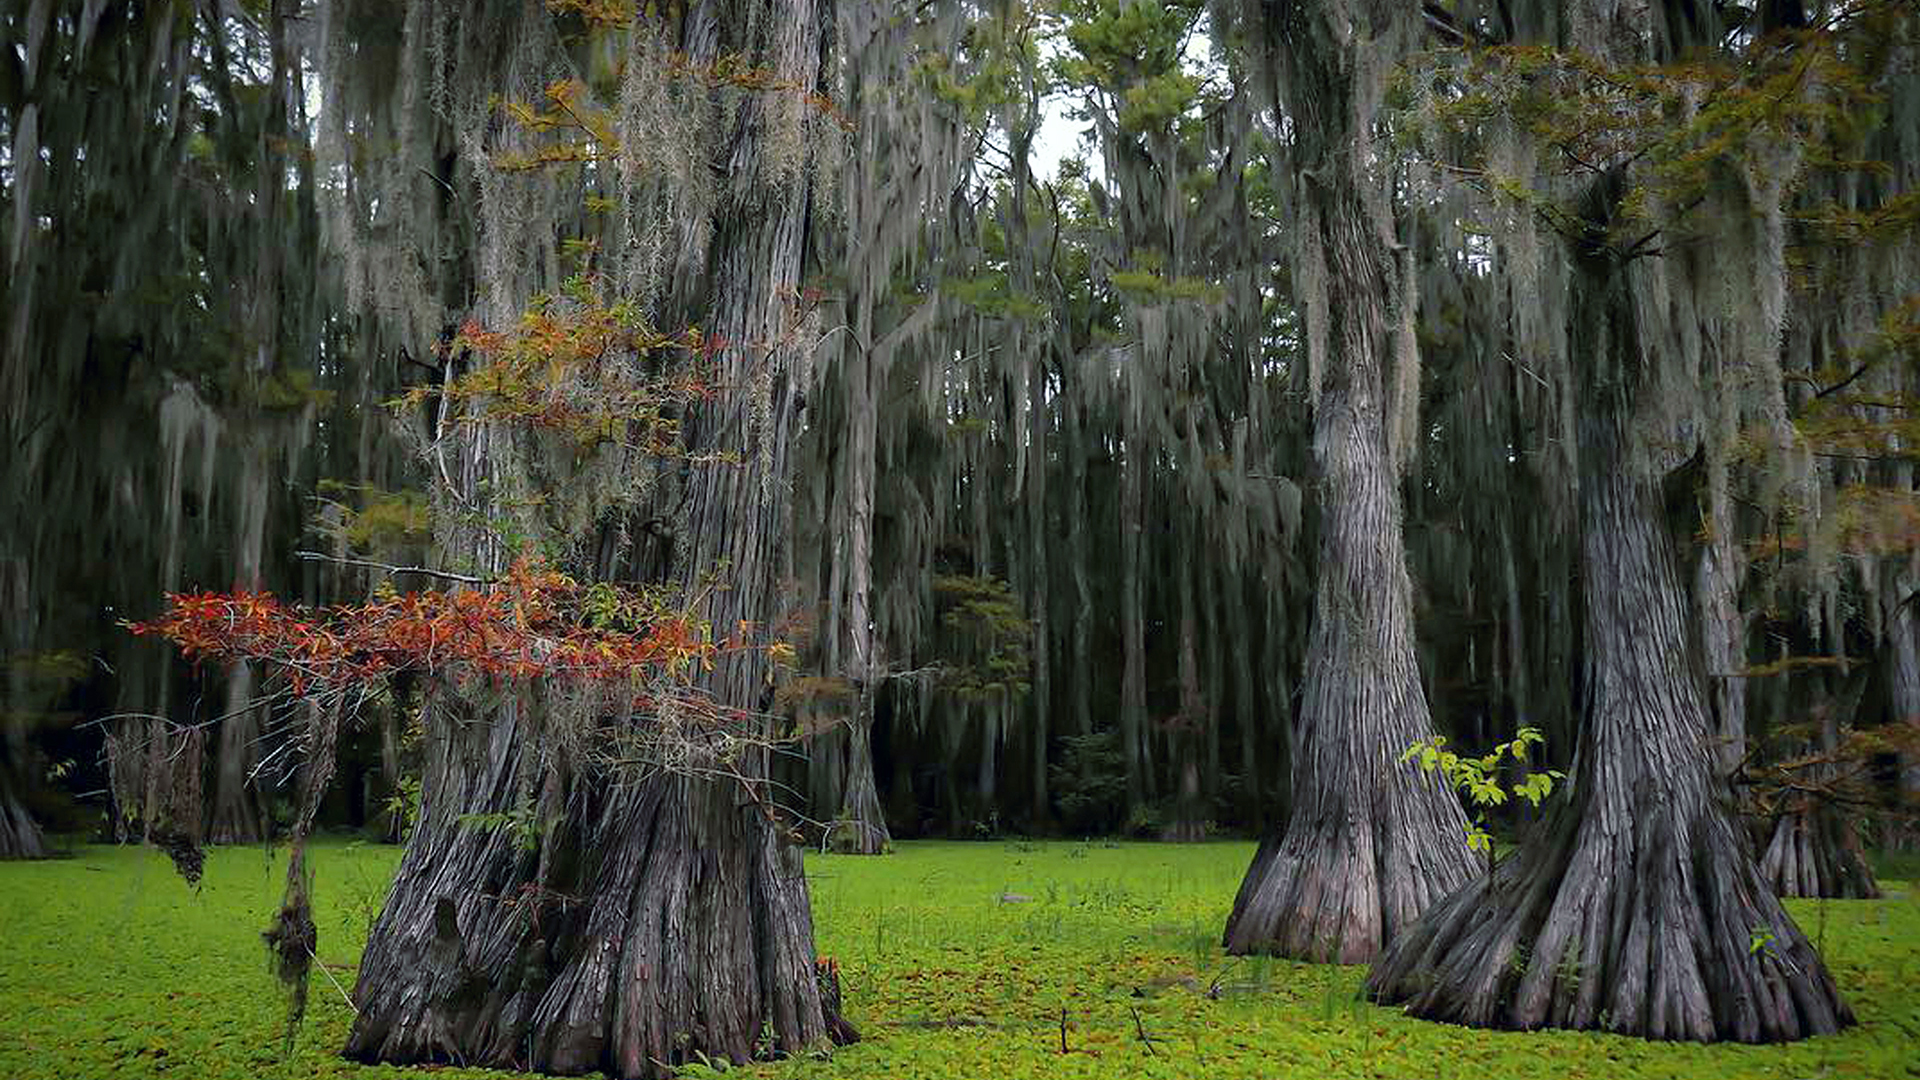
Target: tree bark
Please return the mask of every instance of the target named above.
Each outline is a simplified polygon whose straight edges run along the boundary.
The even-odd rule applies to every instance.
[[[1056,340],[1017,321],[1010,327],[1011,345],[1017,352],[1025,406],[1025,443],[1017,472],[1023,500],[1026,557],[1020,564],[1025,571],[1026,610],[1032,619],[1031,688],[1026,701],[1031,716],[1025,732],[1030,750],[1030,829],[1039,830],[1050,818],[1048,759],[1052,708],[1050,546],[1047,535],[1048,402],[1045,355]],[[1030,65],[1024,61],[1020,69],[1021,96],[1002,113],[1008,132],[1012,177],[1008,188],[1006,225],[1010,241],[1010,275],[1015,290],[1023,296],[1041,295],[1040,275],[1035,265],[1038,248],[1032,235],[1027,195],[1031,187],[1031,149],[1039,118],[1039,94]],[[1030,56],[1023,48],[1015,55]]]
[[[1690,660],[1688,601],[1664,518],[1656,421],[1648,366],[1657,343],[1641,340],[1626,262],[1606,248],[1586,248],[1576,253],[1569,339],[1582,393],[1579,459],[1585,643],[1585,719],[1568,786],[1572,795],[1536,837],[1494,871],[1448,897],[1394,941],[1370,973],[1367,989],[1377,1002],[1403,1003],[1413,1015],[1483,1027],[1597,1029],[1658,1039],[1780,1041],[1836,1031],[1853,1022],[1821,960],[1763,879],[1731,812],[1731,793],[1718,761],[1701,675]],[[1592,236],[1602,236],[1625,187],[1618,172],[1598,182],[1588,201]]]
[[[242,661],[228,671],[226,709],[221,720],[208,839],[217,844],[257,842],[266,838],[267,817],[250,780],[254,763],[259,760],[260,710],[255,701],[256,683],[253,665]],[[268,505],[268,480],[263,462],[264,450],[250,434],[237,492],[234,522],[236,567],[234,579],[237,587],[253,590],[263,588],[262,566]]]
[[[731,763],[698,758],[690,771],[634,776],[572,763],[564,743],[540,741],[544,691],[536,685],[520,699],[486,703],[440,687],[423,779],[423,807],[388,902],[370,936],[354,994],[358,1014],[345,1051],[356,1059],[400,1063],[439,1061],[565,1074],[600,1070],[616,1077],[662,1077],[699,1055],[740,1063],[857,1037],[837,1014],[837,977],[831,964],[815,964],[807,887],[798,850],[774,818],[763,750]],[[690,464],[672,580],[689,589],[714,568],[725,566],[729,588],[707,592],[702,614],[714,627],[765,626],[777,603],[775,584],[789,450],[797,424],[804,352],[791,316],[804,254],[808,195],[804,173],[783,176],[763,147],[778,90],[749,96],[729,141],[730,182],[715,210],[706,330],[718,342],[719,385],[744,388],[696,411],[685,424],[694,450],[739,449],[741,464]],[[785,85],[815,86],[821,61],[821,17],[810,1],[771,4],[757,15],[765,66]],[[767,669],[763,652],[751,648],[724,659],[700,686],[716,704],[748,719],[759,707]],[[530,777],[538,782],[538,833],[477,823],[469,816],[525,808]],[[716,49],[719,16],[705,6],[685,16],[696,57]],[[639,715],[610,723],[661,724],[666,717]],[[736,771],[713,780],[705,769]]]
[[[1236,594],[1227,598],[1227,626],[1232,647],[1235,723],[1240,735],[1240,788],[1239,811],[1244,822],[1257,822],[1264,804],[1258,740],[1261,734],[1253,671],[1255,645],[1249,629],[1248,602],[1244,595]],[[1288,728],[1288,718],[1282,715],[1277,725],[1283,731]],[[1279,635],[1276,627],[1267,631],[1271,637]],[[1276,705],[1283,709],[1287,703],[1283,697]]]
[[[266,838],[266,817],[248,777],[254,762],[258,761],[259,713],[254,697],[255,686],[252,665],[242,660],[228,674],[227,709],[220,724],[215,764],[215,787],[207,839],[216,844],[256,843]]]
[[[1028,735],[1031,747],[1031,828],[1040,829],[1051,817],[1048,777],[1048,747],[1051,733],[1052,685],[1051,652],[1052,648],[1050,567],[1051,547],[1047,535],[1047,417],[1045,369],[1040,356],[1027,355],[1027,440],[1024,485],[1028,551],[1027,580],[1027,609],[1032,615],[1032,639],[1029,651],[1032,667],[1032,690],[1027,696],[1031,717]]]
[[[1694,594],[1704,662],[1711,676],[1709,709],[1715,721],[1719,768],[1729,775],[1739,768],[1747,753],[1747,710],[1745,680],[1737,675],[1746,667],[1745,619],[1739,605],[1740,568],[1731,534],[1735,526],[1723,490],[1713,500],[1722,505],[1710,507],[1706,528],[1711,534],[1701,548],[1696,562]],[[1708,469],[1722,469],[1722,463],[1709,462]],[[1725,479],[1716,482],[1724,489]]]
[[[1432,732],[1413,643],[1411,582],[1406,565],[1397,472],[1389,446],[1385,359],[1391,347],[1388,308],[1399,278],[1385,201],[1368,149],[1380,78],[1409,37],[1405,14],[1382,15],[1382,25],[1334,0],[1271,14],[1283,101],[1293,126],[1306,244],[1318,246],[1324,266],[1328,333],[1314,418],[1314,454],[1323,513],[1314,607],[1292,773],[1292,813],[1285,828],[1262,841],[1237,896],[1223,936],[1227,950],[1353,963],[1366,961],[1432,903],[1467,880],[1474,871],[1464,815],[1455,797],[1438,779],[1398,766],[1399,753]]]
[[[812,962],[810,913],[798,854],[731,785],[664,774],[630,785],[575,783],[536,853],[509,829],[467,824],[462,816],[515,806],[524,749],[516,707],[484,709],[447,697],[434,705],[450,738],[432,740],[423,774],[429,791],[386,906],[369,940],[355,994],[358,1013],[346,1052],[357,1060],[402,1063],[441,1061],[561,1074],[601,1070],[620,1077],[660,1077],[698,1053],[739,1062],[811,1046],[829,1031]]]

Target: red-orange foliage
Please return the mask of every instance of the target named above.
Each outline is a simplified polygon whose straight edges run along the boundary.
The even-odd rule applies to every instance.
[[[402,671],[520,680],[548,677],[609,681],[641,675],[679,676],[696,664],[708,666],[723,648],[741,648],[738,640],[716,645],[706,624],[686,614],[661,610],[657,598],[600,584],[584,588],[565,575],[522,559],[496,583],[458,591],[427,591],[385,596],[365,603],[314,608],[284,603],[267,592],[167,594],[168,610],[150,621],[127,624],[134,633],[166,638],[192,660],[250,661],[268,664],[285,674],[298,694],[314,686],[365,685]]]
[[[474,407],[456,410],[455,422],[503,421],[520,423],[569,436],[583,452],[610,443],[665,457],[678,455],[679,415],[688,407],[717,398],[722,389],[712,357],[726,343],[713,341],[693,327],[670,335],[650,329],[634,304],[606,300],[597,276],[584,272],[566,283],[566,305],[541,297],[515,327],[502,331],[469,319],[444,350],[473,350],[488,361],[438,387],[417,386],[393,404],[414,409],[436,395]],[[666,350],[680,350],[694,357],[657,374],[646,372],[637,359]]]

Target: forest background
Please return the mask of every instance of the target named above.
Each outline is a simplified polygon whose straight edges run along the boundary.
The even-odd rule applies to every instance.
[[[1287,822],[1369,784],[1340,730],[1406,750],[1436,731],[1476,755],[1536,732],[1535,766],[1578,778],[1576,751],[1620,763],[1619,805],[1674,755],[1738,796],[1738,839],[1781,895],[1870,895],[1863,845],[1911,845],[1920,775],[1920,503],[1911,468],[1920,339],[1920,98],[1912,13],[1899,3],[1429,4],[1388,17],[1366,5],[1059,3],[839,4],[793,22],[812,44],[804,78],[724,51],[704,61],[624,28],[687,15],[592,2],[59,4],[38,0],[8,14],[0,77],[0,235],[8,269],[0,432],[7,450],[0,555],[6,698],[0,725],[0,854],[42,854],[48,831],[197,848],[335,824],[399,840],[438,768],[426,672],[366,682],[336,734],[269,649],[201,662],[126,626],[162,613],[167,597],[256,595],[360,612],[448,584],[558,590],[608,634],[718,589],[705,629],[759,658],[714,677],[713,698],[773,719],[769,771],[782,825],[810,846],[875,853],[899,837],[1276,835]],[[1610,688],[1637,684],[1636,649],[1674,662],[1647,749],[1603,732]],[[633,356],[673,355],[597,404],[555,359],[602,331]],[[545,805],[517,765],[496,801],[463,826],[537,834]],[[727,263],[689,253],[762,252],[778,284],[728,308]],[[1076,125],[1085,159],[1040,160],[1049,115]],[[1253,894],[1232,922],[1265,942],[1293,932]],[[1466,817],[1427,788],[1403,804],[1464,835]],[[1366,959],[1401,920],[1391,897],[1347,955]],[[300,775],[322,731],[338,742],[330,788]],[[1516,797],[1485,813],[1504,838],[1544,812]],[[777,114],[740,143],[703,117]],[[670,745],[614,746],[605,764],[661,763]],[[764,14],[750,3],[715,20],[750,43]],[[1476,864],[1449,853],[1432,873],[1450,891]],[[765,191],[800,191],[783,217]]]

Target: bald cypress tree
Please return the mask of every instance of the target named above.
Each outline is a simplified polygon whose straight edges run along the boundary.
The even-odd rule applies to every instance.
[[[1433,779],[1394,767],[1400,751],[1432,732],[1412,634],[1412,589],[1403,542],[1400,478],[1415,449],[1418,368],[1412,333],[1410,267],[1401,256],[1375,131],[1387,75],[1414,44],[1419,25],[1414,6],[1325,2],[1251,8],[1243,31],[1262,48],[1292,140],[1290,151],[1298,207],[1295,285],[1304,312],[1314,405],[1313,457],[1321,527],[1312,627],[1292,763],[1292,812],[1284,827],[1269,830],[1247,872],[1226,927],[1227,950],[1355,962],[1369,959],[1428,906],[1469,878],[1473,863],[1462,841],[1466,820],[1453,794]]]
[[[683,608],[683,635],[727,641],[720,660],[656,673],[638,658],[608,685],[542,669],[557,657],[555,640],[523,641],[514,659],[452,659],[430,644],[407,671],[423,676],[426,749],[419,820],[360,967],[349,1055],[388,1062],[459,1060],[556,1072],[660,1077],[696,1055],[740,1061],[854,1037],[839,1016],[833,970],[815,967],[805,879],[766,775],[772,735],[764,708],[792,444],[820,325],[804,284],[817,186],[837,161],[842,120],[828,95],[832,9],[792,3],[706,3],[662,13],[527,5],[359,4],[325,5],[312,34],[325,101],[314,150],[326,182],[327,245],[339,256],[362,347],[400,351],[440,377],[405,396],[432,503],[435,578],[459,594],[406,602],[483,608],[506,580],[597,590],[592,626],[655,625],[660,602]],[[268,938],[298,1019],[315,940],[303,851],[366,669],[297,662],[281,692],[304,701],[295,733],[304,752],[286,899]],[[192,635],[192,616],[217,596],[136,629],[166,633],[190,652],[285,662],[281,644],[218,617],[213,638]],[[524,604],[512,616],[522,632],[548,616]],[[233,604],[271,607],[244,588]]]
[[[1471,74],[1430,83],[1439,116],[1462,85],[1551,106],[1528,122],[1501,108],[1442,123],[1479,157],[1464,167],[1490,197],[1519,200],[1508,242],[1545,222],[1557,242],[1530,266],[1508,259],[1500,274],[1535,274],[1533,295],[1565,300],[1544,305],[1545,360],[1571,406],[1565,425],[1579,549],[1582,668],[1579,733],[1566,800],[1512,858],[1438,904],[1390,945],[1368,976],[1371,994],[1422,1016],[1485,1026],[1594,1028],[1666,1039],[1778,1041],[1831,1032],[1853,1022],[1821,958],[1782,907],[1735,818],[1721,738],[1727,698],[1710,695],[1701,637],[1721,632],[1688,597],[1687,571],[1669,521],[1715,521],[1742,447],[1788,515],[1817,516],[1818,485],[1806,473],[1807,447],[1782,404],[1781,329],[1787,293],[1783,200],[1833,102],[1859,90],[1859,73],[1839,61],[1839,40],[1901,40],[1905,16],[1871,6],[1811,33],[1772,24],[1735,29],[1695,4],[1657,5],[1644,21],[1628,8],[1585,3],[1569,9],[1524,9],[1517,21],[1468,23],[1468,31],[1559,43],[1561,51],[1514,50],[1486,84]],[[1616,118],[1604,136],[1584,122],[1596,109]],[[1711,105],[1695,113],[1682,104],[1705,83]],[[1699,588],[1729,588],[1705,574]]]

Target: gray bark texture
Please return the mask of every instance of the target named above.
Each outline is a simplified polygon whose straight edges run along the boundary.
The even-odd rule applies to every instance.
[[[1369,159],[1370,130],[1384,74],[1408,38],[1407,13],[1381,14],[1331,0],[1269,12],[1267,30],[1280,73],[1281,97],[1296,132],[1296,168],[1307,243],[1323,253],[1328,332],[1314,419],[1313,450],[1322,516],[1314,611],[1292,769],[1292,814],[1284,829],[1262,841],[1236,898],[1223,936],[1227,951],[1354,963],[1368,961],[1402,928],[1472,875],[1475,863],[1465,843],[1466,819],[1455,797],[1438,779],[1398,765],[1400,752],[1433,733],[1412,636],[1412,589],[1405,556],[1398,476],[1389,438],[1387,359],[1392,349],[1389,309],[1399,279],[1382,182]]]
[[[1822,961],[1762,877],[1732,814],[1700,672],[1690,662],[1689,605],[1663,516],[1661,442],[1649,368],[1655,343],[1643,340],[1626,259],[1584,236],[1577,241],[1569,339],[1582,394],[1578,450],[1585,636],[1584,723],[1568,781],[1569,797],[1539,834],[1491,873],[1449,896],[1393,942],[1369,973],[1368,994],[1422,1017],[1483,1027],[1596,1029],[1657,1039],[1763,1042],[1834,1032],[1853,1021]],[[1625,187],[1618,170],[1595,183],[1586,210],[1590,237],[1602,237]]]

